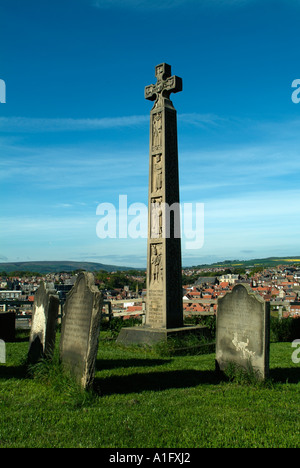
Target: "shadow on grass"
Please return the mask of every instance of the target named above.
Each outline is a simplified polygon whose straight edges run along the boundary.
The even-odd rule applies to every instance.
[[[276,368],[270,369],[270,380],[271,378],[274,382],[289,383],[296,383],[300,382],[300,366],[297,368]]]
[[[169,359],[97,359],[96,364],[96,370],[107,370],[120,368],[141,367],[147,367],[158,366],[170,363],[172,361]]]
[[[3,379],[24,379],[28,377],[27,373],[27,369],[26,365],[12,366],[6,366],[5,364],[1,364],[0,367],[0,380]]]
[[[201,384],[218,384],[224,379],[217,375],[215,371],[180,370],[176,371],[153,372],[143,373],[139,373],[123,376],[113,376],[106,378],[96,377],[94,381],[94,390],[102,395],[137,393],[145,391],[160,391],[173,388],[180,388],[195,387]]]

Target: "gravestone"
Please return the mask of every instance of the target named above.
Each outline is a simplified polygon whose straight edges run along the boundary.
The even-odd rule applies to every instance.
[[[0,364],[2,363],[6,363],[6,345],[4,341],[2,340],[0,340]]]
[[[156,85],[151,84],[145,88],[145,99],[155,102],[150,114],[149,182],[148,203],[147,280],[147,292],[145,322],[143,327],[122,328],[117,341],[125,344],[136,343],[150,343],[167,339],[168,335],[185,333],[195,331],[195,327],[183,327],[182,273],[180,219],[178,157],[177,132],[177,114],[170,97],[170,93],[176,93],[182,91],[182,79],[175,75],[171,76],[171,66],[165,63],[155,66]],[[196,327],[199,333],[201,327]]]
[[[7,312],[3,313],[0,313],[0,339],[4,340],[6,342],[13,342],[15,339],[15,323],[16,317],[14,312]]]
[[[217,319],[216,330],[216,366],[218,370],[224,371],[231,362],[238,367],[247,369],[252,368],[262,380],[268,376],[269,368],[269,337],[270,315],[270,304],[252,290],[248,284],[236,284],[234,288],[223,297],[218,299]]]
[[[43,357],[50,357],[52,356],[55,344],[56,328],[56,324],[59,308],[59,299],[56,290],[43,282],[41,282],[39,287],[35,294],[32,317],[28,356],[29,362],[34,363]]]
[[[60,347],[60,355],[63,366],[74,375],[78,383],[84,388],[91,386],[94,378],[95,367],[100,329],[100,324],[103,301],[102,295],[94,283],[94,278],[93,273],[83,272],[79,274],[72,290],[68,293],[64,308],[64,315],[62,321],[62,327]]]

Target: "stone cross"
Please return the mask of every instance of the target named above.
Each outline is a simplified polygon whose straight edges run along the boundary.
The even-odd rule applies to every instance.
[[[155,75],[157,79],[157,83],[155,85],[151,84],[145,88],[145,98],[151,101],[155,101],[154,108],[161,106],[168,103],[170,94],[175,93],[182,91],[182,79],[176,76],[171,76],[171,66],[165,63],[155,66]]]
[[[176,111],[169,97],[171,93],[176,93],[182,90],[182,80],[176,76],[171,76],[171,66],[165,63],[155,66],[155,74],[158,81],[155,85],[151,84],[145,88],[145,99],[155,101],[150,113],[149,182],[148,213],[147,273],[147,292],[145,322],[143,326],[129,327],[123,327],[116,341],[125,345],[133,343],[152,344],[161,340],[165,341],[169,336],[190,333],[202,335],[206,332],[205,327],[186,327],[183,322],[181,243],[179,195],[178,154],[177,139],[177,122]]]
[[[156,84],[145,87],[145,98],[155,102],[150,114],[150,156],[148,213],[149,211],[147,267],[147,301],[145,325],[157,329],[165,329],[182,327],[183,321],[182,287],[181,278],[181,250],[179,196],[178,158],[177,139],[177,123],[176,112],[169,98],[171,93],[176,93],[182,90],[182,79],[176,76],[171,76],[171,66],[165,63],[155,66]]]

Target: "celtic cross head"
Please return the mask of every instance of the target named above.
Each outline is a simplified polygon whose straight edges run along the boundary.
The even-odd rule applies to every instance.
[[[171,66],[165,63],[161,63],[155,67],[155,75],[157,79],[157,83],[155,85],[151,84],[145,88],[145,99],[152,101],[155,101],[153,108],[159,107],[165,104],[173,107],[171,102],[169,98],[171,93],[176,93],[182,91],[182,79],[176,76],[175,75],[171,76]]]

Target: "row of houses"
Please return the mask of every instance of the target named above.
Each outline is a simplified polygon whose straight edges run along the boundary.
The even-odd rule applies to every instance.
[[[247,283],[252,289],[263,297],[265,301],[271,301],[273,309],[278,310],[284,317],[289,316],[296,317],[300,316],[300,271],[282,268],[267,269],[250,277],[246,274],[241,276],[233,274],[218,276],[199,277],[195,283],[183,286],[183,306],[185,315],[201,314],[205,315],[217,313],[217,300],[231,290],[237,282]],[[120,315],[126,318],[139,316],[145,312],[146,290],[130,291],[129,286],[104,292],[104,299],[111,304],[111,313],[116,316]],[[39,287],[39,279],[31,277],[31,281],[22,279],[18,282],[14,279],[16,289],[10,290],[6,289],[0,290],[0,300],[24,300],[33,303],[35,290]],[[54,278],[60,281],[56,288],[62,300],[75,282],[76,277],[67,276],[62,278]],[[29,283],[32,288],[27,288]]]
[[[236,283],[247,283],[255,292],[263,297],[265,301],[270,301],[273,311],[278,311],[284,317],[300,317],[300,274],[296,277],[291,274],[285,274],[276,270],[267,270],[262,274],[257,274],[250,278],[245,275],[241,277],[237,277],[237,275],[226,275],[226,277],[205,277],[201,278],[193,285],[185,286],[184,295],[184,309],[185,313],[201,313],[205,314],[212,313],[216,314],[217,310],[217,299],[222,297],[233,288]]]

